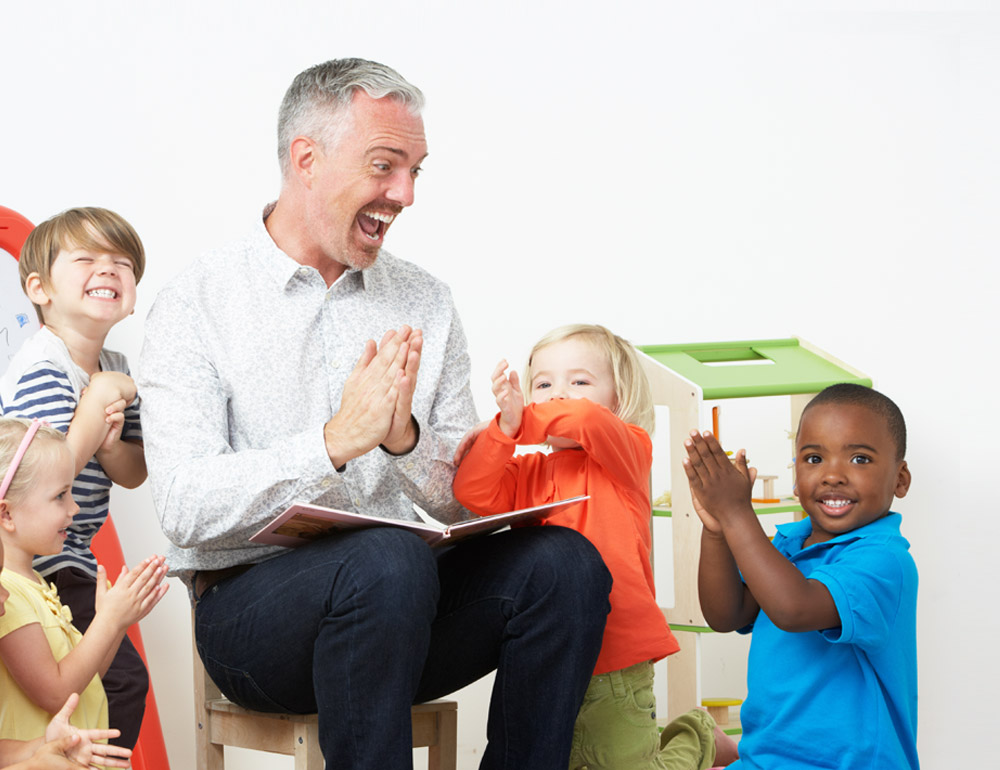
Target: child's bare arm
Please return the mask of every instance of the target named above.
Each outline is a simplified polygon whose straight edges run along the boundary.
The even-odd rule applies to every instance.
[[[103,572],[99,570],[95,617],[80,641],[65,657],[56,662],[40,624],[34,623],[21,627],[0,639],[0,656],[12,677],[32,701],[50,713],[56,713],[72,693],[82,692],[96,675],[104,675],[128,627],[146,615],[165,593],[168,584],[162,583],[166,570],[163,557],[147,558],[131,571],[123,574],[111,589],[106,588]]]
[[[108,476],[113,482],[125,488],[132,489],[142,484],[147,476],[143,442],[120,438],[124,420],[124,412],[117,412],[108,416],[114,420],[104,441],[95,453],[97,459]]]
[[[705,508],[697,496],[692,485],[692,499],[695,510],[703,525],[698,575],[699,601],[707,622],[712,629],[721,632],[733,631],[744,627],[756,618],[759,608],[752,594],[742,580],[734,558],[726,542],[721,525]],[[748,469],[751,480],[755,473],[755,469]]]
[[[685,444],[688,457],[683,461],[693,494],[720,526],[726,545],[754,600],[776,625],[786,631],[804,631],[825,629],[840,625],[840,618],[830,593],[822,583],[805,578],[800,571],[775,549],[766,536],[751,505],[752,477],[746,465],[745,453],[741,450],[733,464],[711,433],[700,434],[694,431]]]
[[[67,443],[74,455],[76,475],[80,473],[90,459],[101,448],[113,426],[114,419],[109,416],[115,412],[123,410],[125,405],[134,400],[136,393],[135,382],[127,375],[119,371],[96,372],[92,377],[89,385],[82,394],[67,432]],[[122,400],[121,410],[116,407]]]

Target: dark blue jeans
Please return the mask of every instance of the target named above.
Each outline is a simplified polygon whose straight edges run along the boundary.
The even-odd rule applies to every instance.
[[[567,767],[575,719],[599,652],[612,580],[597,551],[583,536],[566,528],[548,526],[524,528],[468,541],[446,550],[432,550],[416,536],[390,527],[336,535],[290,551],[212,586],[196,605],[196,646],[211,677],[232,701],[254,710],[319,714],[320,741],[327,768],[406,768],[411,766],[410,705],[449,693],[497,669],[487,729],[488,744],[480,766],[485,770],[553,770]]]

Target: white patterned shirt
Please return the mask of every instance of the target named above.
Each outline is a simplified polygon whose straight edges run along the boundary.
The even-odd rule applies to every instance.
[[[412,502],[445,522],[469,517],[452,497],[453,453],[462,435],[477,420],[469,386],[469,363],[465,338],[448,287],[418,267],[381,251],[374,265],[363,271],[347,270],[329,289],[317,269],[301,265],[278,248],[263,225],[270,206],[245,240],[203,255],[160,292],[147,318],[137,381],[142,398],[146,456],[154,502],[165,533],[174,545],[166,556],[173,572],[189,582],[194,572],[262,561],[286,549],[249,543],[247,539],[292,502],[303,501],[390,518],[417,519]],[[339,472],[333,468],[324,443],[324,425],[339,408],[344,382],[361,355],[366,342],[404,324],[423,330],[424,343],[411,413],[419,425],[419,442],[411,452],[397,458],[378,448],[347,463]]]

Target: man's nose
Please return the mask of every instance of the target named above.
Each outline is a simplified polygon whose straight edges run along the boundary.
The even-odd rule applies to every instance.
[[[415,197],[415,179],[412,174],[408,169],[403,169],[392,177],[392,184],[386,195],[387,199],[394,203],[404,207],[407,207],[413,204]]]

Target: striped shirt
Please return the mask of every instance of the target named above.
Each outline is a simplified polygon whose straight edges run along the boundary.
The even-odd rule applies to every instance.
[[[39,418],[66,434],[83,390],[89,384],[90,376],[73,361],[63,341],[47,328],[43,327],[26,341],[14,356],[0,380],[0,412],[6,417]],[[33,567],[45,577],[64,567],[76,567],[96,578],[96,560],[90,550],[90,542],[108,516],[111,481],[96,458],[92,457],[74,481],[72,491],[74,498],[80,509],[68,531],[63,550],[60,554],[36,557]],[[125,423],[122,434],[123,439],[142,440],[138,397],[125,409]],[[100,357],[101,370],[129,373],[126,357],[114,351],[102,350]]]

